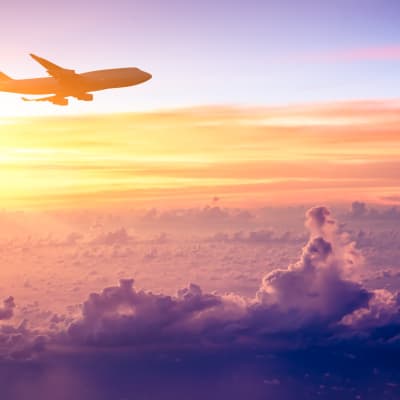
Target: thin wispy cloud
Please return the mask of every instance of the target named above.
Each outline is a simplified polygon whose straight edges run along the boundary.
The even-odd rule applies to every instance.
[[[197,203],[218,193],[233,203],[240,204],[242,197],[246,201],[256,201],[269,192],[272,203],[290,201],[287,192],[303,191],[300,199],[296,194],[296,201],[309,202],[311,191],[318,192],[319,199],[339,200],[333,194],[341,187],[343,199],[351,198],[350,187],[356,187],[367,198],[376,198],[376,190],[384,190],[386,196],[394,195],[400,185],[396,174],[399,139],[398,132],[400,103],[396,101],[377,101],[342,102],[274,107],[205,107],[150,113],[122,114],[97,117],[64,118],[62,124],[51,118],[30,119],[1,127],[4,132],[0,143],[2,152],[0,173],[8,183],[1,196],[2,204],[7,207],[12,203],[29,206],[61,206],[64,198],[64,206],[95,200],[103,205],[120,201],[137,204],[148,198],[174,205],[179,193]]]
[[[318,52],[299,55],[300,60],[304,61],[327,62],[349,62],[372,61],[396,61],[400,60],[400,45],[385,45],[373,47],[352,48],[326,51],[327,52]]]

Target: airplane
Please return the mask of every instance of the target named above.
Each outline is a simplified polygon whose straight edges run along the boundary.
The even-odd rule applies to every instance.
[[[31,57],[45,68],[50,77],[15,80],[0,71],[0,91],[28,95],[49,95],[49,96],[37,98],[31,98],[21,97],[25,101],[47,101],[59,106],[67,106],[69,102],[67,97],[73,97],[79,100],[86,101],[93,101],[93,92],[108,89],[126,87],[141,84],[151,79],[152,75],[137,68],[122,68],[98,70],[82,73],[77,73],[73,70],[64,68],[34,54],[30,54]]]

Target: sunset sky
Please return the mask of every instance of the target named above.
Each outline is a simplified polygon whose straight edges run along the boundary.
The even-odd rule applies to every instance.
[[[21,104],[18,95],[0,95],[0,115],[54,113],[64,115],[68,113],[92,113],[110,111],[131,111],[219,104],[270,105],[325,101],[398,98],[400,55],[400,32],[398,28],[399,3],[394,0],[340,0],[332,2],[305,0],[297,7],[290,0],[276,1],[229,1],[225,0],[196,2],[179,0],[161,1],[98,0],[95,4],[89,1],[17,0],[9,5],[3,5],[0,33],[3,38],[0,70],[16,78],[45,75],[42,67],[29,58],[28,53],[35,53],[66,67],[82,71],[123,66],[136,66],[153,73],[153,80],[140,87],[97,94],[94,103],[74,102],[67,110],[41,104]]]
[[[16,0],[0,3],[1,72],[17,79],[46,76],[45,69],[28,56],[31,52],[78,73],[106,68],[135,67],[152,74],[152,79],[137,86],[94,93],[94,102],[72,99],[66,108],[43,102],[24,102],[18,94],[0,93],[0,400],[224,400],[369,400],[400,399],[400,84],[400,2],[396,0],[96,0]]]
[[[78,72],[102,68],[136,66],[152,73],[154,79],[137,87],[97,93],[93,103],[74,101],[66,108],[50,104],[21,102],[19,95],[0,93],[0,159],[2,180],[7,182],[0,195],[0,206],[7,208],[47,206],[71,207],[97,199],[97,205],[123,201],[138,205],[151,201],[171,207],[180,203],[203,204],[214,196],[224,197],[227,205],[246,205],[300,202],[351,200],[355,192],[361,199],[379,202],[396,194],[399,182],[395,172],[398,161],[398,88],[400,84],[400,34],[397,17],[400,7],[397,1],[356,1],[317,2],[304,0],[301,7],[294,7],[292,2],[241,2],[127,1],[69,2],[20,0],[2,8],[1,35],[11,39],[3,42],[0,70],[16,78],[44,76],[43,68],[27,56],[31,51]]]
[[[0,175],[3,182],[7,182],[0,194],[0,206],[7,208],[78,208],[82,206],[100,208],[117,205],[144,208],[153,206],[172,207],[183,206],[200,206],[206,204],[215,196],[219,197],[225,206],[246,206],[308,204],[315,202],[342,203],[357,199],[380,203],[396,203],[400,183],[398,171],[400,167],[399,150],[400,103],[393,100],[328,103],[280,107],[229,107],[217,106],[157,112],[71,117],[7,118],[0,127],[1,165]]]

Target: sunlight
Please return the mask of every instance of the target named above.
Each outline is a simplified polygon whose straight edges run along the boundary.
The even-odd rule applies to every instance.
[[[389,102],[371,119],[368,103],[363,111],[359,104],[353,109],[351,103],[340,107],[337,103],[325,108],[325,114],[332,114],[326,119],[321,118],[320,108],[303,107],[304,116],[299,114],[299,109],[288,107],[279,110],[223,109],[210,109],[205,113],[193,109],[160,112],[64,117],[26,117],[22,118],[6,117],[0,127],[0,177],[3,184],[0,194],[2,207],[24,206],[58,204],[71,205],[71,201],[90,203],[102,195],[101,203],[113,203],[117,198],[134,206],[147,197],[172,205],[176,204],[178,191],[195,201],[212,197],[216,192],[235,204],[241,197],[253,202],[267,194],[270,203],[291,202],[290,193],[295,193],[296,202],[305,202],[314,197],[345,201],[351,195],[351,189],[356,186],[361,196],[378,199],[377,188],[385,188],[385,193],[392,193],[397,184],[396,170],[379,158],[379,153],[384,151],[386,160],[397,156],[398,142],[394,126],[397,109]],[[342,126],[343,120],[353,114],[351,124]],[[379,127],[380,136],[375,133],[377,118],[381,121]],[[274,121],[273,125],[265,125],[264,120]],[[324,121],[322,125],[309,122]],[[374,173],[379,174],[379,180],[374,178]]]

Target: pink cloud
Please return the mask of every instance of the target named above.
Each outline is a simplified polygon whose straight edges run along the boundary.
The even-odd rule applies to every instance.
[[[368,60],[375,61],[396,60],[400,60],[400,45],[394,45],[390,46],[382,46],[350,49],[322,52],[310,53],[302,57],[304,60],[320,62],[350,62]]]

